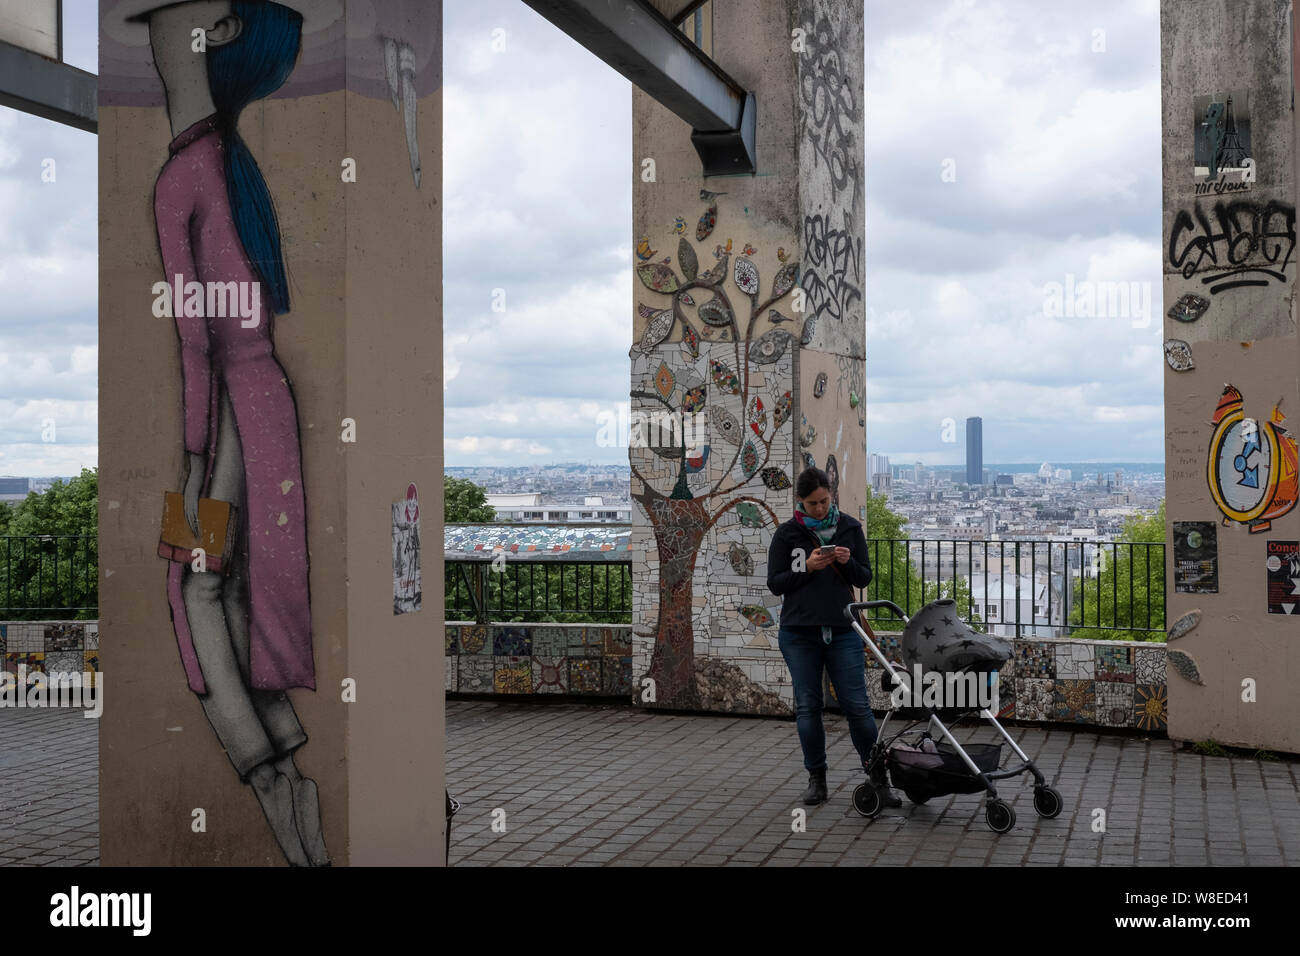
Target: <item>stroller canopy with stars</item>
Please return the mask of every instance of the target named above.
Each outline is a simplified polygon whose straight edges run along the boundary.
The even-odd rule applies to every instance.
[[[1012,656],[1012,644],[1007,638],[975,631],[958,617],[956,603],[951,598],[930,602],[909,619],[904,629],[900,645],[904,665],[909,669],[918,664],[925,670],[952,672],[968,669],[978,671],[995,671]]]

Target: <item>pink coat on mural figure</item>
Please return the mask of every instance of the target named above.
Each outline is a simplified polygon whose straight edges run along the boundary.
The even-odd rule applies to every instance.
[[[172,304],[181,340],[186,451],[207,456],[204,495],[215,455],[218,385],[225,384],[237,422],[246,478],[251,686],[279,691],[294,687],[315,689],[302,469],[296,408],[287,376],[275,355],[266,289],[261,290],[256,326],[243,328],[239,314],[208,318],[183,315],[182,300]],[[212,117],[183,130],[169,145],[170,155],[155,184],[154,209],[166,280],[173,289],[177,274],[185,281],[255,283],[259,278],[245,255],[231,212],[224,172],[223,145]],[[206,688],[194,648],[182,593],[183,564],[174,563],[169,567],[168,596],[182,660],[191,690],[202,695]]]

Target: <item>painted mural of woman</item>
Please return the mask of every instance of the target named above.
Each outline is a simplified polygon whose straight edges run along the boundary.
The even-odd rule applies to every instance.
[[[185,518],[197,534],[200,497],[231,503],[237,525],[236,544],[220,571],[199,571],[178,560],[169,565],[167,592],[180,654],[189,685],[241,779],[250,785],[288,863],[297,866],[330,865],[321,830],[317,785],[298,771],[293,754],[308,738],[285,691],[291,688],[315,689],[301,449],[296,409],[287,373],[274,354],[273,319],[290,311],[289,291],[273,201],[257,163],[236,130],[241,110],[281,87],[295,68],[310,0],[286,3],[203,0],[167,4],[144,0],[125,12],[130,21],[147,22],[154,63],[164,86],[172,139],[154,190],[155,221],[167,283],[236,283],[249,314],[194,313],[188,301],[173,296],[172,309],[181,343],[186,471],[183,494]]]

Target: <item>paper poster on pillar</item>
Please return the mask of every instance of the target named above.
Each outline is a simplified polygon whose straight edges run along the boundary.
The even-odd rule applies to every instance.
[[[421,609],[421,591],[419,505],[416,484],[410,483],[403,500],[392,504],[393,611],[394,615],[416,612]]]
[[[1300,541],[1268,540],[1266,561],[1267,585],[1267,613],[1293,615],[1300,607]]]
[[[1173,522],[1175,591],[1187,593],[1218,593],[1218,562],[1217,529],[1214,522]]]

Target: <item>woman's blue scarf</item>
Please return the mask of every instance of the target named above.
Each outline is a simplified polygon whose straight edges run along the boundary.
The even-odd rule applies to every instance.
[[[835,533],[840,515],[837,507],[833,502],[826,517],[820,520],[812,518],[803,510],[801,502],[796,502],[795,519],[806,528],[814,532],[823,546],[828,545]],[[833,628],[822,625],[821,634],[824,643],[830,645],[833,639]]]
[[[833,502],[826,517],[820,520],[812,518],[803,510],[802,503],[797,503],[795,511],[795,517],[802,525],[815,533],[823,545],[828,544],[835,532],[840,515],[837,507]]]

